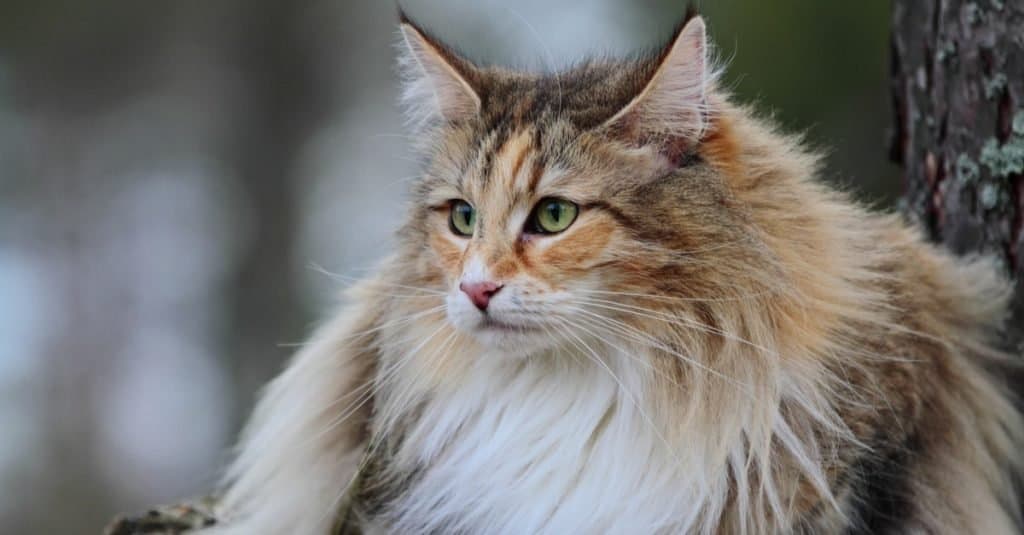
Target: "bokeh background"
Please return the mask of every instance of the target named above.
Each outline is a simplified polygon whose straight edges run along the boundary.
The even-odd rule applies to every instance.
[[[0,5],[0,533],[96,533],[113,514],[208,491],[259,386],[274,374],[346,283],[323,270],[357,278],[388,250],[407,182],[416,172],[395,103],[397,90],[393,62],[397,12],[391,0],[189,0],[154,2],[127,0],[1,0]],[[829,151],[827,178],[845,185],[869,202],[889,206],[900,188],[898,174],[886,161],[885,134],[888,123],[888,2],[823,2],[819,0],[704,0],[701,4],[737,95]],[[408,13],[479,61],[551,69],[589,54],[626,54],[661,43],[685,10],[684,0],[402,0]]]

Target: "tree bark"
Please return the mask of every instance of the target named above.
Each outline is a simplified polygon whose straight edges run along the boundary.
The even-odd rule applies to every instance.
[[[1012,315],[1007,331],[1007,343],[1019,354],[1024,348],[1024,220],[1024,32],[1024,0],[892,0],[892,94],[896,118],[891,140],[891,158],[904,167],[906,192],[902,202],[904,211],[934,239],[960,254],[993,253],[1017,282]]]

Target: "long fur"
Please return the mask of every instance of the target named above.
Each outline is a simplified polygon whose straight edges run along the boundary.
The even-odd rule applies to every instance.
[[[256,410],[228,476],[223,533],[323,533],[331,529],[371,533],[1018,533],[1022,527],[1015,484],[1020,476],[1024,425],[999,370],[1016,364],[994,344],[1007,311],[1008,283],[987,258],[959,259],[936,248],[895,216],[872,213],[817,181],[818,159],[795,138],[781,134],[718,89],[707,63],[702,19],[696,18],[661,53],[643,61],[586,63],[558,78],[473,67],[406,21],[407,67],[431,64],[431,70],[410,71],[407,105],[426,107],[414,113],[428,161],[395,254],[353,292],[346,312],[322,330],[271,385]],[[568,198],[581,207],[577,222],[557,236],[526,235],[522,230],[539,198]],[[503,281],[486,316],[518,327],[493,332],[457,287],[469,275]],[[455,236],[446,224],[450,199],[468,199],[479,213],[473,238]]]

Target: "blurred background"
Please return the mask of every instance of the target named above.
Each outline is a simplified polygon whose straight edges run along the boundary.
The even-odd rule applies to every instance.
[[[373,0],[183,0],[178,2],[5,0],[0,1],[0,533],[96,533],[112,515],[208,491],[260,385],[273,375],[331,305],[343,284],[312,266],[358,278],[387,250],[408,179],[416,174],[395,103],[397,91],[392,59],[397,16],[393,2]],[[828,176],[878,205],[891,205],[899,187],[898,171],[887,163],[884,141],[888,122],[888,3],[805,0],[704,0],[700,6],[730,70],[727,78],[740,96],[830,151]],[[550,69],[588,54],[626,54],[661,43],[685,11],[684,0],[401,0],[409,14],[478,61]]]

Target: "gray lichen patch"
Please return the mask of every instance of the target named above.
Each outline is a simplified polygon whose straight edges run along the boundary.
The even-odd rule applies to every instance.
[[[976,25],[980,22],[981,18],[981,8],[974,2],[968,2],[965,7],[965,18],[968,24],[972,25]]]
[[[940,63],[944,62],[955,57],[957,53],[957,43],[951,39],[941,43],[936,53],[936,60]]]
[[[999,148],[999,141],[994,138],[985,141],[985,146],[981,148],[981,164],[988,168],[992,175],[999,178],[1005,178],[1013,174],[1024,172],[1024,137],[1015,136]]]
[[[998,73],[993,76],[984,82],[984,92],[987,99],[991,100],[1000,96],[1007,87],[1007,78],[1005,74],[1001,73]]]
[[[1020,110],[1015,115],[1012,122],[1012,130],[1010,138],[1001,145],[996,138],[989,138],[981,149],[980,163],[988,168],[993,177],[1000,178],[1007,178],[1012,175],[1024,173],[1024,110]]]
[[[1024,136],[1014,136],[1003,145],[999,146],[998,141],[993,138],[988,140],[983,147],[979,161],[988,168],[994,177],[1003,178],[1024,172]]]
[[[980,175],[980,167],[966,154],[960,154],[956,161],[956,176],[958,180],[965,183],[969,183],[977,180]]]
[[[996,187],[992,184],[986,182],[981,189],[980,194],[980,200],[982,205],[986,210],[990,210],[994,208],[998,205],[999,197],[999,193]]]

